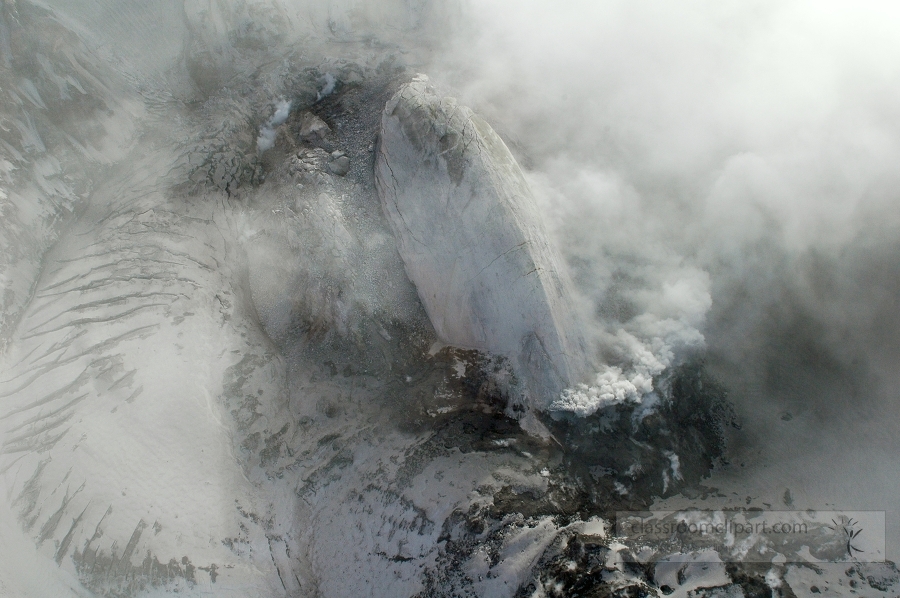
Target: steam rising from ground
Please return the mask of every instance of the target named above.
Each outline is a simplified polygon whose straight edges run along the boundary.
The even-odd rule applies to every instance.
[[[284,123],[290,114],[291,102],[284,100],[280,100],[276,105],[274,114],[272,116],[260,130],[260,134],[257,140],[257,148],[260,153],[272,148],[274,144],[276,133],[276,128]]]
[[[584,413],[600,402],[641,393],[646,380],[690,349],[699,347],[714,288],[731,288],[753,271],[767,281],[754,280],[741,312],[772,300],[770,284],[785,282],[777,269],[815,251],[836,255],[866,237],[894,234],[898,216],[893,208],[898,154],[896,109],[900,50],[891,33],[898,12],[886,6],[853,7],[819,2],[693,2],[663,7],[646,2],[547,3],[470,2],[471,29],[443,58],[449,79],[533,161],[534,180],[591,311],[600,316],[599,336],[614,366],[600,373],[596,387],[571,394],[558,404]],[[715,311],[721,318],[742,320],[742,313]]]
[[[898,320],[896,254],[900,237],[898,201],[900,150],[900,47],[895,36],[900,10],[884,2],[850,5],[833,2],[690,2],[666,5],[646,2],[515,2],[489,1],[468,3],[469,30],[441,59],[446,78],[521,151],[591,315],[606,367],[593,385],[571,390],[556,405],[580,414],[647,392],[649,377],[696,348],[707,346],[709,364],[730,386],[755,444],[738,458],[763,470],[776,462],[780,474],[760,483],[752,471],[734,482],[737,491],[776,497],[788,485],[799,485],[809,505],[832,501],[885,509],[887,487],[865,497],[851,487],[873,488],[873,479],[848,472],[866,462],[872,468],[897,446],[889,437],[897,430],[896,383]],[[843,469],[837,481],[825,465],[829,460]],[[848,439],[871,439],[850,448]]]

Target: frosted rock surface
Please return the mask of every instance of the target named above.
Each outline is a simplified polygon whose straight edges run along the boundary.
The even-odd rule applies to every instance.
[[[383,112],[380,145],[376,160],[376,181],[382,204],[397,238],[400,254],[439,337],[448,344],[501,354],[511,359],[525,402],[540,409],[547,407],[565,387],[578,382],[584,371],[585,348],[572,312],[569,283],[543,228],[530,189],[516,161],[501,139],[484,120],[452,98],[439,97],[430,87],[426,76],[419,75],[392,98]]]

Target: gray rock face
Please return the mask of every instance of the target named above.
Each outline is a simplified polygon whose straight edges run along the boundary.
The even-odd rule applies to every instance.
[[[532,193],[513,155],[487,123],[452,98],[441,98],[430,88],[427,77],[420,75],[400,90],[387,105],[382,117],[381,140],[376,160],[376,181],[382,204],[395,233],[402,258],[439,337],[448,344],[487,351],[509,357],[520,386],[520,398],[532,407],[545,408],[563,388],[578,381],[585,369],[585,347],[573,316],[568,280],[540,222]]]

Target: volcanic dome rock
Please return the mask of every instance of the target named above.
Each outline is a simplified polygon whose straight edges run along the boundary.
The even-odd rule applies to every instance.
[[[392,226],[405,267],[440,339],[447,344],[486,351],[508,357],[518,382],[517,404],[545,410],[564,388],[580,381],[586,371],[586,349],[574,313],[569,279],[542,226],[534,198],[520,168],[506,145],[487,123],[453,98],[438,96],[425,75],[418,75],[388,102],[382,116],[380,142],[376,158],[376,183],[383,208]]]

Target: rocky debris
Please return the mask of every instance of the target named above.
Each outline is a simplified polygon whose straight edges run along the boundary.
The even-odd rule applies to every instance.
[[[331,128],[320,118],[311,112],[306,111],[301,116],[299,135],[302,141],[310,142],[324,139],[331,132]]]
[[[345,176],[350,170],[350,159],[340,150],[336,150],[330,153],[319,147],[313,147],[301,150],[289,158],[288,170],[292,175],[308,178],[310,173],[325,172],[339,176]]]
[[[314,182],[320,184],[324,182],[318,179],[324,173],[344,177],[350,170],[351,160],[340,150],[336,150],[330,153],[319,147],[304,148],[290,157],[288,163],[288,170],[291,175],[299,178],[305,183]]]
[[[799,596],[837,596],[856,595],[876,597],[897,596],[897,568],[891,563],[756,563],[722,562],[715,553],[655,553],[644,546],[627,546],[621,543],[621,538],[587,533],[574,524],[560,530],[557,540],[548,546],[536,565],[534,580],[519,587],[515,598],[584,596],[601,597],[632,596],[648,597],[678,596],[694,598],[795,598]],[[487,528],[491,520],[483,522],[469,515],[466,522],[470,528],[478,530]],[[425,595],[449,595],[437,592]]]
[[[737,425],[735,415],[722,387],[704,371],[701,363],[692,362],[654,381],[664,394],[660,405],[650,413],[642,406],[629,403],[608,407],[589,417],[546,422],[557,442],[540,449],[532,446],[526,450],[548,467],[548,486],[542,495],[524,493],[515,487],[504,488],[492,497],[496,514],[516,512],[529,516],[595,516],[611,518],[616,511],[648,509],[656,497],[664,497],[679,493],[686,495],[699,493],[697,489],[711,468],[726,461],[726,436],[729,428]],[[484,447],[490,442],[499,442],[498,446],[522,446],[523,439],[495,425],[486,429],[471,421],[468,429],[480,431]],[[692,417],[685,419],[683,412],[694,413]]]
[[[331,133],[323,140],[310,142],[329,151],[339,150],[350,159],[350,169],[345,178],[371,191],[372,198],[378,201],[373,179],[374,148],[380,126],[384,106],[407,79],[404,74],[401,82],[396,73],[382,71],[359,83],[351,83],[342,76],[338,78],[346,84],[337,86],[333,92],[308,108],[332,127]],[[383,224],[389,230],[388,222],[379,205],[378,210],[379,225]],[[293,129],[295,137],[299,138],[299,121]]]
[[[617,596],[638,597],[656,597],[661,595],[652,580],[652,568],[638,562],[630,551],[608,538],[576,532],[565,535],[560,541],[543,555],[536,569],[534,579],[518,589],[514,596],[521,598],[536,596],[548,597],[583,596],[610,598]]]
[[[488,124],[452,98],[440,97],[430,86],[427,77],[420,74],[388,101],[383,114],[375,167],[376,183],[382,205],[392,226],[407,271],[439,337],[447,344],[483,350],[510,358],[517,383],[512,390],[513,405],[525,425],[539,434],[543,432],[528,407],[545,409],[564,388],[578,382],[586,372],[586,349],[573,312],[570,285],[562,263],[544,232],[529,186],[510,151]]]
[[[311,172],[324,170],[325,166],[330,160],[329,154],[322,148],[304,148],[289,159],[289,169],[292,174],[299,175]]]
[[[230,195],[242,186],[248,184],[259,184],[261,172],[256,159],[243,152],[221,148],[207,151],[206,156],[200,151],[190,157],[192,162],[196,161],[200,163],[193,169],[190,179],[194,183],[210,185]]]

